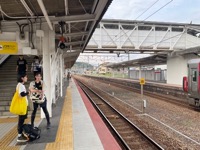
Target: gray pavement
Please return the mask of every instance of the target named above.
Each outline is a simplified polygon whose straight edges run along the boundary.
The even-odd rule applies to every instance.
[[[41,130],[41,135],[40,139],[34,140],[36,141],[28,142],[24,149],[25,150],[44,150],[47,143],[50,143],[55,141],[56,136],[59,124],[62,108],[64,101],[64,100],[66,93],[66,88],[68,87],[69,83],[67,80],[64,84],[63,91],[63,97],[60,97],[57,101],[55,106],[54,104],[52,111],[53,111],[52,115],[54,115],[50,118],[51,120],[51,127],[50,129],[46,129],[46,127],[47,123],[45,118],[44,118],[39,126],[39,127]]]

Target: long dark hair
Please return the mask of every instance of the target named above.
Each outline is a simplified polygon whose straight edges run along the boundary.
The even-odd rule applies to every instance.
[[[23,82],[22,77],[23,79],[26,75],[27,77],[27,74],[22,74],[18,76],[17,82],[23,83],[21,82]]]

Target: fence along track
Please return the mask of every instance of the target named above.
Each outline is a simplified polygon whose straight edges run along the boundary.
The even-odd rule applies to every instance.
[[[170,103],[175,104],[175,105],[190,109],[195,110],[193,109],[198,110],[200,110],[200,109],[194,108],[196,107],[191,106],[187,103],[179,100],[176,100],[178,99],[174,97],[174,99],[171,95],[171,97],[167,95],[155,93],[156,92],[152,92],[145,90],[144,91],[144,95],[147,96],[154,98]],[[121,84],[117,82],[111,81],[113,82],[107,81],[96,80],[97,82],[101,82],[109,84],[120,88],[128,90],[132,92],[138,93],[139,94],[141,93],[141,89],[136,89],[138,88],[131,87],[128,85]]]

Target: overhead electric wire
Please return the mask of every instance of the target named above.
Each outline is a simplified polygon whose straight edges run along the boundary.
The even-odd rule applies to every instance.
[[[139,18],[141,16],[146,12],[158,2],[160,0],[158,0],[156,1],[144,11],[137,17],[136,16],[135,20]]]
[[[155,14],[163,8],[172,2],[174,0],[172,0],[170,1],[157,10],[153,13],[143,20],[144,21],[151,17],[151,16]]]
[[[139,23],[143,23],[141,22],[146,20],[158,12],[172,2],[174,0],[172,0],[168,2],[157,10],[146,18]],[[121,37],[129,32],[129,29],[126,33],[125,31],[122,35],[119,35],[121,36],[115,39],[116,40],[117,40]],[[108,44],[112,41],[105,43]],[[157,3],[157,2],[158,1],[154,2]],[[148,10],[147,8],[146,12]],[[152,7],[151,5],[150,7]],[[174,38],[173,36],[172,38]],[[153,3],[153,5],[154,5],[154,4]],[[170,39],[170,38],[169,37],[169,39]]]
[[[182,32],[178,34],[170,37],[162,40],[160,41],[147,46],[145,47],[150,47],[154,45],[158,44],[171,39],[183,34],[183,32]]]

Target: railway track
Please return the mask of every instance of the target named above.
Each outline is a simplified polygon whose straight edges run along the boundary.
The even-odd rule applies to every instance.
[[[176,98],[171,97],[166,95],[156,94],[158,93],[151,92],[144,90],[144,95],[154,98],[168,102],[176,105],[191,109],[200,110],[195,107],[189,105],[189,104],[179,100]],[[141,94],[140,93],[142,92],[140,91],[142,90],[138,89],[132,87],[117,83],[113,82],[109,82],[109,84],[114,86],[128,90],[133,92]],[[101,82],[108,84],[108,82],[102,81]],[[97,82],[99,82],[98,79]]]
[[[96,108],[103,119],[112,131],[112,132],[123,149],[130,150],[135,150],[133,149],[140,150],[146,149],[151,150],[162,150],[163,148],[147,135],[142,131],[134,124],[131,122],[125,117],[109,103],[91,89],[89,88],[79,81],[78,82],[79,85],[85,93]]]

